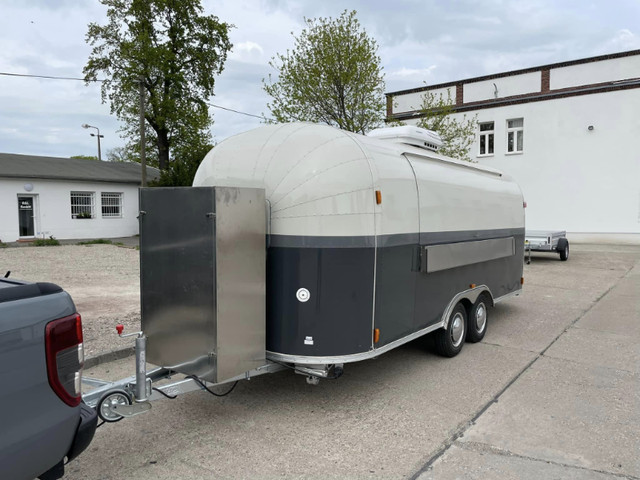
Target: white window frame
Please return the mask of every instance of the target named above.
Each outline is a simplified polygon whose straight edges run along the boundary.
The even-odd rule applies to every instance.
[[[123,206],[123,192],[101,192],[101,214],[102,218],[122,218]],[[112,211],[107,211],[111,208]],[[107,210],[105,214],[105,209]]]
[[[510,155],[513,154],[522,154],[524,150],[524,118],[520,117],[521,118],[512,118],[506,120],[506,154]],[[514,121],[521,121],[521,126],[514,126],[510,127],[508,123]],[[510,139],[512,142],[513,149],[510,151]],[[520,148],[517,147],[520,142]],[[518,142],[518,137],[521,140]]]
[[[486,122],[479,122],[478,126],[479,130],[478,155],[476,156],[480,157],[489,157],[494,155],[495,149],[495,121],[488,121]],[[492,129],[488,130],[481,130],[482,125],[487,125],[491,124]],[[482,141],[483,137],[484,139],[485,153],[482,152]],[[493,145],[493,151],[489,152],[490,139],[492,140],[491,144]]]
[[[85,218],[95,218],[95,192],[79,191],[70,191],[70,199],[71,215],[72,219]],[[78,216],[89,212],[90,217],[86,217]]]

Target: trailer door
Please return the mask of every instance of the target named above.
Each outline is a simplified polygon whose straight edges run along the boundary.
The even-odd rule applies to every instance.
[[[377,242],[374,328],[379,331],[379,340],[373,347],[378,348],[414,332],[414,306],[416,279],[419,269],[419,225],[418,194],[415,176],[412,167],[405,157],[383,151],[379,151],[372,155],[371,164],[377,171],[377,189],[380,190],[381,202],[377,207],[376,217],[376,238]]]

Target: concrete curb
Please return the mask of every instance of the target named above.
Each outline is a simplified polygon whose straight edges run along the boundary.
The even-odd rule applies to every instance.
[[[107,352],[94,356],[85,359],[84,365],[84,369],[89,369],[101,364],[111,362],[132,356],[135,354],[134,346],[125,348],[111,351]]]

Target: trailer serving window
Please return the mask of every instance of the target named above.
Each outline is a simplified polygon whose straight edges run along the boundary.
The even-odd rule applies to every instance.
[[[479,138],[479,152],[478,156],[488,156],[494,154],[494,122],[484,122],[479,124],[480,137]]]
[[[507,120],[507,153],[523,153],[523,137],[524,133],[523,128],[523,118],[519,118],[515,119],[511,119]]]

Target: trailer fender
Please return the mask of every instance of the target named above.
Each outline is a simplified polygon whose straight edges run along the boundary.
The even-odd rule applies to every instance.
[[[495,304],[494,298],[489,288],[485,285],[480,285],[461,292],[454,296],[443,313],[441,323],[444,329],[448,328],[449,319],[453,310],[458,303],[462,302],[468,310],[475,303],[477,299],[483,292],[487,292],[491,299],[491,306]]]

